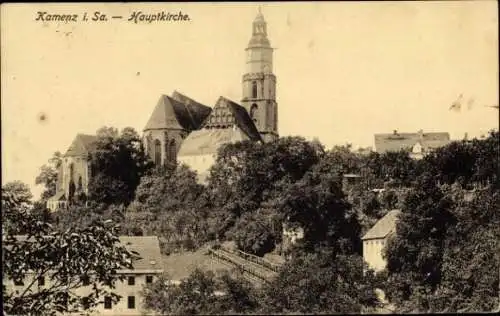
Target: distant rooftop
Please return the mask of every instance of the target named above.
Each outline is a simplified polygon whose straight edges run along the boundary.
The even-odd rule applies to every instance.
[[[427,151],[433,149],[444,146],[451,142],[449,133],[445,132],[433,132],[425,133],[421,130],[415,133],[401,133],[394,129],[393,133],[374,134],[376,152],[383,153],[391,151],[410,150],[419,142],[423,149]]]

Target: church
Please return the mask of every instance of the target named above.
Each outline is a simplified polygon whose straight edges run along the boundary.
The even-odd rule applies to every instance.
[[[246,49],[246,69],[242,79],[242,98],[240,104],[221,95],[212,109],[177,91],[173,92],[171,96],[162,95],[152,113],[144,129],[144,147],[147,154],[156,165],[163,165],[176,162],[187,165],[197,171],[200,182],[204,182],[210,167],[215,161],[218,148],[224,144],[247,140],[262,142],[272,141],[278,137],[278,111],[276,99],[276,77],[273,73],[273,50],[267,35],[267,24],[260,10],[252,25],[252,35]]]
[[[218,149],[225,144],[248,140],[259,142],[267,142],[278,138],[278,109],[276,99],[276,77],[273,73],[273,49],[268,38],[267,24],[260,10],[252,23],[252,34],[246,50],[246,69],[242,77],[242,97],[239,103],[222,96],[218,98],[213,108],[200,103],[176,90],[170,95],[161,95],[143,131],[143,146],[150,159],[158,166],[178,163],[187,165],[198,173],[199,181],[205,182],[209,169],[215,161]],[[93,135],[78,134],[63,157],[61,166],[59,168],[55,195],[48,200],[47,207],[53,211],[67,206],[68,198],[80,193],[87,193],[90,176],[88,155],[94,148],[94,144],[97,138]]]

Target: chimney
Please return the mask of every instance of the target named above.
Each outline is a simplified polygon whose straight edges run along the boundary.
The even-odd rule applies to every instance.
[[[418,133],[419,139],[423,139],[423,130],[421,129],[416,133]]]
[[[468,134],[466,131],[464,135],[464,140],[468,140]]]

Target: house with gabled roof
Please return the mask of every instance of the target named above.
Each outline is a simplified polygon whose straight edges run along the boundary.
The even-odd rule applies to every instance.
[[[150,311],[144,310],[142,305],[143,297],[142,293],[143,287],[154,282],[164,273],[164,265],[160,250],[159,240],[157,236],[119,236],[119,244],[123,246],[129,251],[136,251],[140,257],[132,262],[132,269],[122,269],[116,271],[117,275],[124,276],[124,281],[117,280],[113,289],[107,289],[112,292],[121,296],[121,298],[117,303],[113,303],[110,297],[99,298],[104,301],[90,311],[85,309],[85,301],[82,301],[83,309],[91,315],[149,315],[154,314]],[[24,280],[15,280],[8,279],[4,276],[3,283],[6,287],[6,291],[21,291],[30,285],[33,292],[39,291],[48,288],[52,285],[51,272],[47,271],[48,272],[40,277],[32,272],[28,272],[25,276]],[[84,283],[74,290],[74,293],[80,297],[84,297],[93,291],[92,283]],[[29,242],[25,236],[16,236],[16,239],[21,243]],[[74,315],[80,315],[83,313],[77,313]]]
[[[377,221],[375,225],[362,237],[363,247],[363,255],[364,261],[368,263],[369,267],[378,272],[386,268],[386,261],[383,255],[384,253],[385,247],[391,235],[395,233],[396,225],[398,218],[402,211],[396,209],[388,212],[387,214]]]
[[[77,134],[68,149],[62,157],[62,161],[57,172],[58,176],[56,184],[56,194],[48,199],[47,204],[47,209],[54,211],[60,208],[66,208],[70,200],[74,197],[81,194],[88,195],[88,185],[91,175],[89,155],[95,148],[97,137],[93,135]]]
[[[374,134],[375,144],[375,150],[379,153],[403,151],[408,151],[413,158],[420,159],[426,154],[440,147],[445,146],[451,142],[449,133],[445,132],[434,132],[424,133],[421,129],[416,133],[401,133],[394,129],[393,133],[381,134]]]

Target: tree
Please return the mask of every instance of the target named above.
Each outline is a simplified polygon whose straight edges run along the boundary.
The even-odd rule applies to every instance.
[[[414,178],[415,168],[415,160],[410,157],[409,152],[405,151],[400,151],[398,152],[387,152],[381,155],[379,162],[381,165],[381,169],[382,175],[385,180],[390,180],[395,181],[401,186],[405,185],[409,185]]]
[[[70,206],[66,209],[59,210],[51,216],[54,229],[61,231],[65,231],[69,228],[74,229],[82,229],[90,227],[94,222],[98,221],[102,222],[110,220],[113,222],[121,224],[124,220],[125,214],[125,207],[122,205],[111,205],[108,207],[102,208],[91,203],[88,205],[80,205],[76,204]],[[120,224],[120,232],[122,230]]]
[[[125,128],[120,133],[114,128],[102,127],[97,133],[96,149],[90,153],[92,176],[89,185],[89,198],[94,201],[106,204],[123,204],[127,205],[133,200],[135,191],[140,179],[147,171],[153,167],[153,163],[148,159],[143,149],[140,137],[131,127]]]
[[[62,154],[57,150],[53,155],[48,164],[43,165],[40,169],[40,173],[35,180],[35,184],[40,185],[44,185],[45,188],[41,195],[41,200],[45,201],[56,194],[58,176],[58,172],[60,167],[62,163]]]
[[[459,182],[465,186],[470,186],[479,183],[483,185],[490,183],[494,184],[499,189],[498,175],[500,140],[500,135],[498,130],[492,130],[487,138],[483,139],[479,139],[455,141],[432,152],[419,162],[418,167],[420,175],[425,171],[435,174],[437,180],[442,183],[451,184],[455,182]]]
[[[239,217],[246,213],[252,213],[259,209],[263,204],[279,195],[287,183],[298,181],[314,165],[318,162],[323,153],[323,148],[316,143],[307,141],[301,137],[282,137],[275,141],[261,144],[248,141],[225,145],[220,148],[216,162],[211,168],[208,180],[207,193],[208,203],[213,211],[213,221],[219,223],[215,233],[219,238],[224,238],[226,233],[235,225]]]
[[[220,313],[229,314],[234,314],[253,313],[259,306],[259,294],[251,284],[239,274],[233,276],[227,271],[223,271],[216,279],[221,295],[217,297],[217,301],[215,310]]]
[[[496,189],[500,189],[499,173],[500,157],[500,132],[492,130],[487,138],[483,140],[474,139],[472,143],[477,149],[477,158],[475,162],[474,169],[473,181],[483,183],[491,183]]]
[[[385,290],[391,302],[395,303],[400,312],[483,312],[498,309],[499,282],[498,269],[500,261],[498,243],[500,236],[500,219],[498,215],[498,207],[500,201],[496,171],[498,167],[498,132],[491,132],[489,138],[478,140],[454,142],[433,152],[420,161],[417,168],[419,174],[413,189],[407,193],[403,203],[402,214],[396,226],[396,235],[389,241],[386,252],[388,277]]]
[[[499,305],[499,273],[498,269],[500,262],[499,258],[500,218],[498,214],[498,205],[500,205],[500,193],[490,187],[476,193],[471,199],[465,198],[466,194],[461,188],[447,193],[455,198],[456,206],[453,211],[457,219],[457,224],[449,228],[445,241],[441,270],[442,279],[435,293],[428,298],[430,310],[440,312],[482,312],[495,310]]]
[[[270,209],[260,209],[252,213],[246,213],[240,217],[231,234],[231,239],[235,241],[238,248],[243,251],[259,256],[261,256],[274,250],[277,241],[281,239],[281,230],[276,228],[281,228],[280,221],[275,218],[276,216]]]
[[[168,252],[186,249],[191,250],[200,246],[207,239],[208,231],[206,218],[208,210],[204,197],[204,186],[197,183],[196,173],[185,166],[179,166],[178,168],[156,169],[143,176],[136,190],[135,199],[127,209],[123,226],[126,231],[134,234],[138,233],[158,235],[165,240],[164,251]]]
[[[204,186],[197,182],[196,173],[183,164],[177,168],[164,170],[158,169],[142,177],[140,182],[136,190],[136,200],[140,208],[145,211],[156,213],[164,212],[169,213],[175,212],[180,208],[193,207],[195,203],[204,190]]]
[[[167,276],[163,276],[152,284],[145,287],[143,292],[145,308],[164,315],[207,314],[225,314],[250,312],[255,309],[257,305],[257,301],[253,290],[248,282],[240,278],[233,278],[227,273],[217,276],[210,271],[206,272],[196,269],[190,276],[183,280],[178,285],[171,282]]]
[[[360,227],[356,213],[349,205],[342,190],[340,180],[337,176],[330,174],[325,174],[314,170],[307,172],[301,180],[290,185],[281,198],[275,200],[275,208],[282,214],[287,226],[300,226],[304,231],[304,237],[302,241],[307,249],[313,250],[317,245],[326,245],[332,248],[337,252],[351,253],[360,251],[360,243],[359,239]]]
[[[360,173],[360,167],[361,159],[358,155],[351,151],[351,147],[347,146],[334,146],[331,150],[326,153],[318,163],[319,164],[315,167],[317,171],[328,173],[332,173],[341,178],[344,174],[353,173]]]
[[[441,270],[444,241],[448,228],[456,222],[452,212],[453,202],[439,190],[433,177],[425,175],[418,182],[413,192],[409,194],[403,206],[402,211],[396,226],[396,236],[389,241],[386,252],[387,262],[387,269],[389,273],[389,285],[387,291],[389,299],[402,307],[404,301],[420,300],[421,293],[433,293],[441,281]],[[419,306],[411,306],[419,310],[427,310],[428,306],[424,304]]]
[[[117,276],[116,271],[120,269],[132,268],[132,263],[137,254],[129,252],[123,245],[116,245],[120,241],[116,235],[118,227],[108,222],[95,222],[89,227],[81,229],[68,229],[62,232],[54,230],[51,225],[33,214],[24,194],[18,195],[16,190],[12,191],[3,187],[2,192],[2,242],[3,256],[2,265],[4,279],[25,283],[22,289],[9,289],[3,283],[3,301],[4,311],[9,314],[38,315],[54,315],[59,312],[75,312],[87,307],[92,308],[99,304],[103,295],[111,295],[115,303],[119,297],[112,292],[115,282],[123,277]],[[93,288],[87,295],[80,297],[72,291],[82,286],[87,280]],[[37,290],[37,281],[43,278],[48,282],[46,287]],[[26,232],[26,236],[18,236],[19,230]],[[17,227],[11,225],[14,221]]]
[[[111,177],[101,173],[97,173],[90,178],[88,186],[89,194],[89,200],[93,201],[97,203],[102,204],[102,208],[112,204],[117,204],[128,203],[131,197],[130,189],[130,185],[122,180]]]
[[[355,313],[360,313],[363,307],[374,307],[378,305],[378,300],[375,294],[373,273],[369,272],[363,276],[363,261],[360,255],[337,255],[329,249],[319,248],[314,253],[306,252],[294,257],[291,261],[285,264],[277,277],[268,285],[263,288],[263,295],[262,312],[270,314],[277,313],[306,313],[310,314]]]
[[[16,197],[16,199],[19,203],[27,205],[31,205],[31,201],[33,197],[33,196],[28,185],[20,181],[16,180],[16,181],[9,182],[2,186],[2,190]]]

